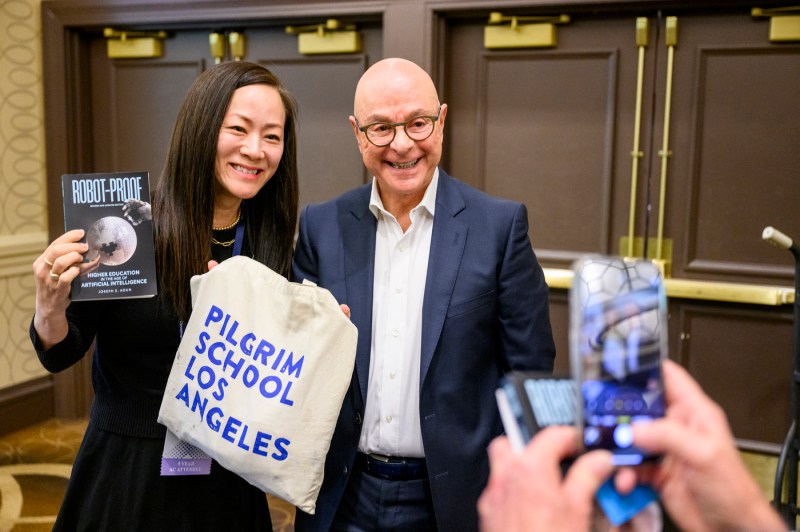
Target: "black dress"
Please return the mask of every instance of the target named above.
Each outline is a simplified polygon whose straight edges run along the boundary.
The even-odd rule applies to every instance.
[[[95,339],[92,374],[95,394],[88,427],[76,459],[54,530],[108,530],[165,531],[272,530],[266,495],[260,490],[213,462],[210,475],[161,477],[160,467],[166,429],[156,421],[166,383],[180,340],[180,324],[173,310],[160,297],[145,299],[73,302],[66,311],[70,327],[68,337],[47,351],[43,351],[31,322],[31,337],[43,366],[51,372],[61,371],[81,359]],[[214,245],[214,256],[218,261],[231,256],[230,248]]]

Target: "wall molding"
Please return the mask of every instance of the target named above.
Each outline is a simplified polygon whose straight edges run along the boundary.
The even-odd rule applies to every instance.
[[[0,418],[3,422],[0,426],[0,435],[7,434],[39,422],[52,418],[54,414],[53,385],[52,376],[45,376],[0,390]]]
[[[8,235],[0,236],[0,278],[5,278],[23,275],[30,275],[32,271],[32,264],[48,245],[48,234],[44,231],[14,235]]]

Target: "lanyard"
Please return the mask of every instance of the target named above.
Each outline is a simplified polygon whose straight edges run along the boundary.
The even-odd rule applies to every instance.
[[[245,221],[241,220],[237,223],[236,230],[234,246],[232,252],[232,256],[236,256],[240,255],[242,247],[243,242],[244,230],[244,222]]]

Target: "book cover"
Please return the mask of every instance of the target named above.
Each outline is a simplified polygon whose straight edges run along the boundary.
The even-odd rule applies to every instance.
[[[89,249],[84,258],[84,263],[99,259],[99,263],[91,270],[74,279],[71,290],[71,299],[75,301],[105,299],[153,297],[157,292],[157,287],[152,217],[150,207],[150,189],[148,172],[118,172],[114,173],[68,174],[62,175],[62,195],[66,230],[84,229]]]

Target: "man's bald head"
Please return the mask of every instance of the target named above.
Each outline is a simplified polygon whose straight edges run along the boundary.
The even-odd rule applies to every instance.
[[[369,121],[370,117],[363,115],[370,112],[377,101],[389,100],[395,103],[413,98],[418,102],[420,107],[435,109],[440,105],[438,95],[432,80],[426,71],[411,61],[400,58],[387,58],[376,63],[363,74],[357,86],[354,101],[354,115],[363,120]]]

